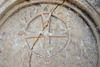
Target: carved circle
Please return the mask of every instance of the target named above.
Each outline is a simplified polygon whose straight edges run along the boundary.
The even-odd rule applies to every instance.
[[[59,53],[62,52],[62,50],[64,50],[64,48],[66,47],[66,45],[68,45],[69,42],[69,32],[66,23],[63,20],[58,17],[53,15],[53,14],[50,13],[42,13],[42,14],[40,14],[35,17],[30,21],[28,23],[25,29],[27,31],[27,33],[29,33],[28,36],[25,37],[28,45],[29,45],[30,49],[33,47],[33,50],[35,50],[34,53],[35,53],[41,56],[45,56],[45,57],[51,57],[51,56],[55,56],[58,55]],[[31,29],[37,29],[34,27],[39,26],[34,23],[34,21],[35,19],[38,19],[37,22],[42,19],[42,23],[39,23],[39,24],[42,24],[42,27],[39,27],[42,30],[36,31]],[[41,40],[40,38],[43,38],[43,40],[42,40],[43,42],[42,42],[42,47],[39,47],[39,46],[38,47],[35,47],[38,44],[38,45],[41,45],[41,42],[40,43],[38,43],[39,39]],[[33,43],[31,43],[31,47],[30,44],[28,43],[28,40],[32,40],[33,37],[33,41],[35,37],[35,41]],[[54,21],[52,21],[52,19],[55,19],[60,21],[60,25],[59,25],[59,22],[55,23],[56,21],[54,22]],[[59,26],[62,25],[63,29],[60,29],[61,28],[56,26],[56,25],[59,25]],[[45,27],[46,25],[44,24],[49,23],[47,24],[49,27],[48,29],[46,29],[47,27]],[[53,29],[53,27],[55,27],[56,26],[56,29]],[[41,52],[38,52],[38,50],[40,50],[41,49]],[[39,37],[41,33],[42,35],[41,37]],[[34,25],[31,24],[33,21]],[[56,24],[55,26],[53,26],[53,24]],[[29,26],[34,26],[33,28]],[[51,26],[53,26],[51,30]],[[41,17],[41,19],[38,18]],[[59,45],[59,44],[62,44],[62,45]],[[47,34],[46,32],[48,32]],[[45,41],[47,41],[47,43]],[[46,22],[46,21],[48,21]],[[64,28],[64,27],[66,27]],[[54,31],[56,31],[54,32]],[[50,32],[52,32],[50,33]],[[58,32],[56,33],[56,32]],[[37,34],[35,35],[35,34]],[[45,38],[47,38],[45,39]],[[52,40],[50,41],[50,40]],[[60,40],[60,42],[59,41]],[[62,41],[62,40],[64,40]],[[53,42],[55,42],[53,43]],[[61,47],[63,47],[61,48]],[[35,26],[34,25],[35,25]],[[30,28],[29,27],[30,27]],[[42,29],[41,28],[42,28]],[[45,28],[45,29],[44,29]],[[45,29],[46,29],[46,30]],[[58,29],[59,29],[59,30]],[[45,35],[44,35],[45,34]],[[43,41],[44,40],[44,41]],[[31,42],[32,42],[32,41]],[[58,42],[58,43],[57,42]],[[39,47],[39,48],[38,47]],[[36,50],[37,50],[37,51]],[[56,51],[55,50],[56,50]],[[55,52],[54,52],[55,51]]]
[[[41,46],[40,43],[40,42],[39,43],[37,42],[36,43],[34,47],[32,52],[33,54],[32,58],[31,58],[32,60],[33,65],[31,66],[33,66],[36,64],[34,63],[33,62],[35,62],[34,58],[35,60],[38,56],[41,60],[41,58],[44,58],[44,61],[40,61],[42,62],[40,64],[45,61],[49,59],[44,57],[52,57],[53,55],[53,59],[56,59],[54,60],[53,60],[49,58],[51,62],[52,60],[55,64],[54,65],[56,64],[56,60],[57,62],[58,60],[57,65],[60,65],[64,63],[60,61],[64,61],[65,60],[66,62],[64,62],[68,64],[69,63],[69,66],[71,66],[69,62],[68,63],[67,62],[67,61],[74,61],[71,64],[74,62],[75,63],[77,59],[78,62],[78,58],[83,64],[85,64],[85,62],[89,63],[85,66],[88,67],[89,67],[90,63],[90,62],[95,61],[91,64],[95,64],[96,62],[97,56],[96,53],[97,53],[95,49],[96,47],[93,47],[96,46],[95,44],[95,40],[93,39],[90,40],[94,42],[93,43],[92,42],[90,46],[90,43],[86,42],[88,41],[88,38],[91,38],[92,34],[91,35],[91,36],[88,35],[88,33],[89,31],[86,30],[90,30],[88,29],[83,29],[85,30],[88,32],[85,32],[89,37],[87,38],[86,39],[86,40],[84,40],[85,38],[84,37],[82,41],[82,38],[77,38],[80,36],[80,32],[79,32],[80,30],[82,33],[82,30],[81,30],[78,28],[81,28],[82,27],[78,27],[79,24],[80,25],[82,24],[78,23],[77,26],[77,27],[79,30],[79,31],[77,30],[74,26],[74,25],[76,22],[74,24],[74,20],[72,23],[72,26],[70,24],[71,32],[73,32],[70,36],[75,38],[71,39],[71,42],[69,47],[63,50],[62,49],[65,48],[66,45],[64,45],[64,47],[60,50],[56,48],[54,48],[58,50],[59,51],[55,51],[53,54],[51,51],[51,55],[50,55],[46,53],[45,52],[45,50],[49,50],[50,49],[45,49],[44,51],[42,51],[39,46]],[[26,41],[25,41],[19,46],[23,47],[21,45],[23,44],[24,45],[24,50],[25,50],[28,52],[28,50],[30,50],[33,44],[33,42],[37,41],[36,40],[33,40],[32,38],[33,38],[35,37],[31,37],[31,40],[31,41],[30,40],[30,38],[27,38],[27,36],[29,36],[32,32],[32,35],[35,29],[35,27],[33,27],[36,20],[37,20],[38,18],[39,23],[36,24],[40,24],[40,22],[43,22],[43,19],[39,19],[39,18],[43,18],[41,16],[45,13],[49,14],[46,12],[44,12],[40,14],[35,16],[35,17],[34,19],[31,14],[31,20],[30,19],[30,18],[25,17],[25,19],[26,23],[24,24],[23,22],[25,21],[22,20],[21,24],[22,22],[21,26],[23,26],[24,30],[25,31],[17,32],[19,36],[17,36],[14,38],[18,37],[16,38],[21,37],[20,36],[23,38],[21,39],[26,38]],[[44,41],[43,43],[46,41],[42,40],[44,37],[45,31],[42,31],[41,33],[42,28],[44,27],[42,27],[37,26],[37,29],[40,31],[36,32],[35,36],[38,32],[39,34],[42,33],[42,35],[39,39],[38,41],[42,41]],[[60,22],[62,23],[63,21],[61,16],[60,18],[55,14],[53,15],[51,15],[51,19],[52,17],[51,22],[53,18],[53,20],[59,20],[59,24]],[[87,58],[89,54],[90,55],[93,57],[95,56],[93,55],[95,55],[96,58],[92,58],[91,60],[91,57],[86,60],[85,58]],[[70,29],[68,27],[70,26],[66,25],[64,26],[69,26],[67,27],[66,28],[67,32],[68,31],[67,35],[69,35],[70,34],[68,30]],[[31,46],[27,47],[28,46],[24,44],[26,43],[25,42],[27,43],[28,45],[29,41],[32,43]],[[71,35],[74,33],[73,30],[76,29],[78,32],[77,31],[78,34],[75,33],[75,35]],[[19,47],[16,45],[13,46],[13,47],[15,51],[19,51],[16,48],[16,46]],[[26,54],[21,55],[22,59],[23,58],[25,57],[26,58],[30,56],[28,56],[26,57]],[[93,48],[95,51],[92,52],[94,53],[96,54],[93,54],[92,56],[90,52],[91,52]],[[64,40],[65,43],[67,41],[68,44],[68,41],[69,40],[70,40],[68,36],[68,38],[65,42]],[[6,22],[11,25],[13,26],[12,22],[11,24],[10,23],[10,22]],[[15,35],[11,35],[9,34],[10,32],[7,34],[12,37],[13,36]],[[25,59],[23,59],[23,62],[28,61]],[[17,39],[15,39],[15,42],[14,43],[16,44]],[[58,13],[60,17],[61,14],[62,13]],[[12,28],[10,29],[13,31],[16,31],[12,29],[14,28]],[[86,34],[81,35],[85,37]],[[84,52],[86,49],[86,54],[84,54]],[[72,16],[76,15],[75,16],[77,17],[77,15],[75,14],[73,15]],[[18,41],[20,42],[20,41],[22,42],[24,41],[23,40]],[[13,16],[10,18],[12,18],[17,19],[13,17]],[[93,46],[92,48],[90,48],[91,45]],[[64,16],[63,18],[66,20],[66,19]],[[82,49],[82,44],[84,46]],[[35,59],[35,54],[37,57]],[[71,55],[71,58],[69,56],[67,55]],[[17,26],[16,25],[18,24],[15,25],[16,27],[17,30]],[[52,25],[54,25],[55,21]],[[13,33],[15,32],[11,32],[11,34]],[[59,46],[57,45],[59,44],[55,45],[55,46]],[[71,59],[75,59],[73,60],[69,60]],[[79,65],[81,64],[79,61]],[[78,56],[81,58],[76,57]],[[19,21],[19,19],[16,20]],[[17,22],[14,20],[13,20],[13,21]],[[78,43],[78,44],[76,43],[77,41]],[[23,51],[22,53],[24,53],[24,51]],[[82,53],[79,52],[82,51]],[[77,35],[79,36],[74,36]],[[13,37],[12,40],[13,42]],[[83,42],[86,41],[85,43]],[[10,46],[12,45],[11,43]],[[58,53],[61,52],[60,54]],[[80,20],[79,18],[78,20]],[[7,21],[9,21],[8,19]],[[70,21],[67,22],[70,22],[71,23]],[[5,23],[4,25],[6,25]],[[52,26],[54,27],[56,26]],[[39,29],[41,28],[41,30]],[[22,28],[21,30],[23,30]],[[18,39],[19,40],[21,38]],[[79,46],[80,44],[81,46]],[[37,48],[38,46],[39,48]],[[65,50],[65,54],[64,52]],[[76,66],[78,66],[77,64]],[[45,24],[44,25],[45,27]],[[31,25],[33,26],[30,26]],[[41,51],[38,51],[39,50]],[[84,65],[83,66],[84,67]]]

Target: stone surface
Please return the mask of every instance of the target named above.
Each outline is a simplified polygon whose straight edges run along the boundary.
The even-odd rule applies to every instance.
[[[95,8],[99,13],[100,15],[100,0],[92,0],[94,1],[88,0],[92,5],[92,6],[96,7]]]
[[[60,6],[59,5],[55,11],[52,10],[58,5],[50,4],[36,4],[29,6],[22,9],[18,11],[8,18],[5,23],[4,23],[0,29],[0,66],[3,67],[96,67],[97,62],[98,58],[98,52],[95,38],[90,29],[83,19],[78,16],[75,12],[66,7]]]

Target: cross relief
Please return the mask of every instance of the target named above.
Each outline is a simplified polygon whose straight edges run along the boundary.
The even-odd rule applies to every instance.
[[[37,16],[41,16],[43,21],[42,20],[43,25],[42,23],[43,29],[41,32],[42,33],[38,33],[35,35],[31,34],[27,36],[25,36],[25,39],[35,38],[39,39],[39,35],[40,37],[42,35],[44,38],[44,42],[45,48],[47,48],[48,49],[50,45],[49,41],[50,43],[50,37],[59,38],[68,38],[70,36],[66,35],[54,35],[54,34],[50,32],[50,21],[52,14],[50,13],[43,13]],[[26,28],[27,31],[29,25],[31,22],[32,21],[30,21]],[[65,24],[64,20],[63,23]],[[32,45],[35,46],[35,44]],[[35,19],[34,17],[33,19]],[[59,19],[59,18],[58,17],[58,19]],[[65,32],[64,31],[64,33],[65,33]],[[37,39],[37,41],[38,41],[38,40]],[[33,48],[34,48],[34,47],[33,46]]]

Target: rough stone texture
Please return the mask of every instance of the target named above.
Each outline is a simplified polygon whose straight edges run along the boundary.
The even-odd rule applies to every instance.
[[[100,0],[92,0],[94,1],[88,0],[96,9],[99,13],[100,15]]]
[[[84,20],[83,20],[74,12],[67,8],[60,6],[54,11],[53,15],[51,15],[52,10],[56,7],[56,5],[50,4],[34,4],[36,5],[29,6],[22,9],[18,11],[8,18],[7,20],[0,29],[0,67],[29,67],[30,64],[31,66],[32,67],[96,67],[97,59],[98,59],[98,55],[95,37],[93,35],[90,29],[87,25]],[[39,34],[41,33],[42,35]],[[31,58],[31,63],[30,61]],[[34,45],[34,47],[32,46]],[[32,57],[31,55],[32,53]],[[34,18],[35,17],[37,18]],[[49,26],[46,26],[47,25]],[[41,37],[38,37],[39,36]],[[32,48],[33,47],[33,50]]]

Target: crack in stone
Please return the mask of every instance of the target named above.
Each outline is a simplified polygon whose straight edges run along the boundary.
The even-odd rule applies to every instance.
[[[40,34],[34,43],[31,49],[31,51],[32,51],[34,47],[36,43],[43,34],[41,32]],[[68,0],[63,0],[63,2],[62,3],[57,5],[53,10],[51,13],[51,15],[52,15],[54,11],[58,8],[58,6],[63,4],[63,3],[67,1]],[[29,67],[31,67],[31,62],[32,56],[32,52],[30,54],[29,63]],[[43,31],[47,28],[49,23],[50,23],[49,20],[50,21],[50,17],[48,22],[47,25],[43,28],[42,32]]]
[[[31,51],[31,54],[29,58],[29,67],[31,67],[31,63],[32,53]]]
[[[38,41],[42,34],[40,34],[35,42],[32,47],[31,50],[33,50],[33,48],[35,45],[37,41]]]

